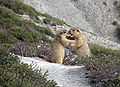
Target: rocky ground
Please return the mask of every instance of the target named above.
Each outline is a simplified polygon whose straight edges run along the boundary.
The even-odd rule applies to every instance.
[[[118,22],[119,20],[117,19],[118,15],[118,13],[116,9],[116,5],[118,4],[118,0],[99,0],[101,1],[95,0],[60,0],[59,1],[57,0],[24,0],[24,2],[32,6],[38,11],[42,11],[43,13],[47,13],[51,15],[64,20],[69,24],[73,26],[75,26],[79,27],[84,31],[86,32],[89,39],[90,43],[94,43],[105,46],[106,47],[116,48],[120,48],[119,42],[118,44],[117,42],[117,38],[115,37],[116,25],[115,27],[114,22]]]

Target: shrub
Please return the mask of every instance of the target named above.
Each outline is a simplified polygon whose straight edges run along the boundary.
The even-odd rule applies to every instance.
[[[5,32],[0,32],[0,43],[15,43],[16,42],[16,38],[9,34]],[[12,39],[11,40],[11,38],[12,38]]]
[[[58,25],[65,25],[63,24],[67,25],[64,21],[51,16],[47,14],[40,14],[45,17],[47,18],[43,19],[43,21],[45,24]]]
[[[37,52],[38,50],[37,45],[29,43],[21,42],[17,42],[19,43],[14,44],[14,46],[12,46],[9,50],[9,52],[13,53],[17,55],[26,56],[30,57],[37,56]]]
[[[38,17],[37,17],[39,13],[34,9],[32,7],[25,4],[21,1],[19,0],[0,0],[0,5],[3,6],[7,7],[7,8],[11,9],[16,13],[23,15],[24,14],[29,15],[32,19],[37,20],[38,20]]]
[[[92,85],[94,82],[95,84],[95,87],[96,87],[96,85],[97,84],[98,86],[97,87],[101,87],[100,85],[102,84],[102,87],[120,87],[118,85],[120,84],[119,80],[120,72],[119,74],[120,64],[120,52],[119,50],[115,50],[106,48],[96,45],[91,45],[91,50],[93,55],[91,57],[79,58],[78,58],[76,62],[78,63],[76,64],[85,64],[87,69],[88,70],[92,73],[89,76],[89,77],[91,80]],[[109,84],[109,86],[106,85]]]
[[[33,23],[31,21],[27,21],[23,20],[11,10],[5,7],[1,7],[0,5],[0,19],[1,17],[0,24],[0,41],[1,47],[0,51],[2,55],[3,52],[3,55],[5,51],[10,51],[7,49],[11,49],[13,44],[14,46],[17,43],[21,42],[29,44],[33,43],[31,44],[34,44],[40,42],[42,40],[46,42],[50,43],[50,41],[48,37],[48,36],[53,37],[54,37],[54,33],[53,35],[50,29],[38,26],[37,26]],[[28,49],[32,51],[26,51],[24,55],[29,56],[27,55],[34,56],[37,54],[33,53],[32,53],[34,49],[31,48],[34,46],[30,45],[32,47],[28,47],[30,48]],[[11,44],[11,46],[9,48],[4,46],[7,44]],[[26,46],[25,48],[27,48]],[[16,47],[15,49],[17,49]],[[14,53],[16,53],[15,51]],[[28,52],[30,53],[27,53]]]
[[[109,80],[105,82],[103,82],[103,87],[120,87],[120,79],[115,79],[113,80]]]
[[[61,25],[65,24],[68,25],[63,21],[58,19],[47,14],[45,14],[38,12],[33,8],[30,6],[25,4],[20,0],[0,0],[0,6],[4,6],[8,8],[13,10],[15,13],[23,15],[25,14],[30,16],[30,19],[31,17],[34,21],[39,22],[40,22],[39,18],[37,17],[40,16],[46,17],[44,20],[45,23],[48,24],[54,24],[58,25],[56,24]]]
[[[4,7],[0,7],[0,15],[1,21],[0,19],[0,24],[2,31],[1,33],[0,31],[1,36],[2,37],[0,37],[2,41],[1,42],[5,41],[9,41],[10,39],[10,42],[13,38],[13,40],[16,39],[18,41],[35,42],[39,42],[42,38],[44,40],[46,39],[46,35],[53,36],[52,32],[49,29],[37,26],[33,23],[29,21],[20,20],[22,19],[18,16],[11,10]],[[5,36],[8,35],[8,37]]]
[[[9,48],[13,47],[12,46],[12,44],[6,44],[8,43],[4,44],[0,44],[0,56],[5,55],[7,55],[9,51]]]
[[[8,28],[16,24],[18,24],[18,21],[20,21],[20,17],[16,15],[13,11],[7,8],[3,7],[0,6],[0,20],[1,18],[0,22],[0,26],[1,26],[5,25],[3,26]]]
[[[52,80],[47,80],[47,72],[46,72],[43,74],[42,75],[41,70],[37,70],[26,64],[22,64],[22,62],[20,65],[18,58],[16,57],[14,57],[10,55],[0,55],[0,87],[57,87],[56,84],[57,86],[56,82],[55,82]]]
[[[10,56],[6,51],[6,54],[2,55],[0,55],[0,66],[4,65],[8,65],[17,64],[19,63],[19,61],[17,57],[14,57]]]

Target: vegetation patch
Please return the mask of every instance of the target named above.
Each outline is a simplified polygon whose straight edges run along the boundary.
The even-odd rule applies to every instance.
[[[28,15],[34,20],[39,20],[38,17],[39,13],[34,9],[32,7],[25,4],[20,0],[0,0],[0,5],[3,6],[8,7],[6,8],[12,9],[15,13],[23,15]]]
[[[54,35],[51,31],[50,29],[43,27],[38,26],[33,23],[30,21],[25,20],[21,19],[21,17],[17,15],[16,14],[14,11],[5,7],[0,6],[0,44],[1,48],[3,48],[3,50],[10,51],[8,50],[14,47],[16,43],[22,43],[33,44],[33,45],[42,41],[44,41],[48,43],[50,43],[51,42],[49,38],[48,39],[48,35],[50,37],[54,37]],[[6,44],[10,46],[8,47],[6,47]],[[30,48],[34,46],[30,45],[31,46]],[[2,47],[3,45],[4,47]]]
[[[60,20],[45,13],[41,13],[36,11],[35,9],[30,6],[25,4],[20,0],[0,0],[0,6],[3,6],[8,8],[12,10],[17,14],[24,15],[29,15],[31,19],[32,19],[36,22],[41,22],[41,21],[38,17],[38,16],[45,17],[45,19],[43,19],[43,22],[47,24],[57,25],[61,25],[66,24],[67,25],[64,21]]]
[[[119,87],[120,85],[119,86],[120,82],[120,77],[119,79],[120,75],[120,51],[118,50],[114,50],[102,47],[94,44],[94,45],[89,46],[91,47],[92,54],[94,54],[90,57],[80,58],[77,59],[77,64],[84,64],[86,65],[86,69],[90,71],[90,74],[88,76],[91,80],[91,84],[95,86],[96,87]]]
[[[55,25],[62,25],[66,24],[65,22],[49,15],[38,12],[33,8],[32,7],[25,4],[20,0],[0,0],[0,87],[58,87],[55,81],[47,80],[47,73],[43,74],[42,75],[41,70],[36,70],[34,69],[30,66],[29,65],[20,63],[20,62],[17,57],[14,57],[10,55],[9,56],[10,52],[22,55],[23,56],[35,56],[39,54],[39,53],[35,51],[39,50],[37,48],[38,44],[43,41],[44,42],[50,44],[51,40],[47,37],[54,37],[54,35],[51,31],[51,30],[45,27],[41,27],[36,25],[35,22],[43,22],[44,24]],[[24,20],[21,16],[22,15],[27,15],[32,19],[28,20]],[[42,20],[39,19],[38,16],[43,17],[45,18]]]
[[[0,55],[0,87],[58,87],[55,81],[51,80],[47,80],[47,72],[46,72],[43,74],[42,75],[41,70],[36,70],[30,66],[29,65],[20,63],[17,57],[12,57],[14,56],[8,55],[7,53],[4,55]]]
[[[50,29],[45,28],[37,26],[33,23],[32,22],[23,20],[18,16],[11,10],[5,7],[2,7],[0,6],[0,29],[1,27],[0,32],[0,36],[1,34],[0,38],[1,42],[5,43],[4,42],[4,41],[7,42],[13,42],[13,43],[17,41],[22,41],[31,42],[35,42],[39,41],[38,42],[42,39],[46,38],[46,35],[53,36],[52,31],[51,33]]]
[[[45,19],[43,19],[43,21],[45,24],[58,25],[64,25],[71,26],[67,24],[62,20],[56,18],[44,13],[45,14],[41,13],[40,14],[40,15],[45,17]]]

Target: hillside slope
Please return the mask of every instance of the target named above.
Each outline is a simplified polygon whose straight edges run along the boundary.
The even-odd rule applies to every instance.
[[[67,26],[64,21],[58,19],[47,14],[45,14],[38,12],[33,8],[32,7],[25,4],[19,0],[0,0],[0,53],[4,51],[2,50],[9,51],[13,51],[20,54],[20,49],[17,49],[22,46],[23,47],[22,49],[27,46],[27,50],[32,51],[27,53],[27,54],[31,54],[35,52],[36,51],[34,51],[38,43],[40,43],[42,41],[48,42],[50,41],[49,38],[53,38],[54,36],[53,32],[50,30],[48,26],[55,25],[65,25]],[[23,53],[25,53],[24,51]]]
[[[120,44],[108,39],[109,33],[114,31],[105,32],[105,30],[110,31],[108,30],[110,26],[106,25],[104,30],[103,26],[103,25],[97,27],[97,23],[105,24],[109,22],[107,17],[106,21],[97,21],[90,16],[96,16],[106,18],[102,16],[96,12],[100,10],[95,10],[95,9],[91,11],[92,7],[89,11],[89,8],[85,8],[89,5],[94,7],[92,1],[88,0],[81,1],[76,0],[72,1],[68,0],[59,0],[61,1],[55,0],[30,0],[26,3],[30,4],[38,10],[36,10],[30,6],[25,4],[19,0],[0,0],[0,72],[0,86],[3,87],[55,87],[57,86],[56,82],[61,83],[65,87],[69,86],[76,87],[80,86],[82,87],[89,86],[86,81],[86,77],[90,79],[90,83],[96,86],[92,87],[109,87],[119,87],[120,81],[119,76],[120,78],[120,51],[118,50],[109,49],[108,47],[113,48],[120,48]],[[68,49],[66,49],[66,54],[64,62],[65,65],[51,63],[43,61],[38,59],[39,58],[50,61],[50,58],[52,58],[51,51],[52,53],[51,46],[51,42],[54,38],[54,34],[53,30],[69,29],[70,25],[75,26],[79,26],[83,28],[83,30],[87,35],[89,40],[92,56],[90,57],[82,58],[78,56]],[[39,69],[41,68],[46,71],[48,69],[49,77],[53,80],[47,80],[46,73],[43,74]],[[85,68],[90,72],[86,73],[81,67],[81,65],[85,65]],[[53,17],[45,13],[50,10],[49,14],[58,14],[53,16],[59,17],[57,18]],[[107,7],[108,3],[105,2],[101,4]],[[24,64],[17,60],[18,56],[23,63],[28,63]],[[28,66],[27,64],[35,65],[37,67]],[[85,5],[84,9],[80,9],[82,5]],[[63,20],[57,19],[62,17],[63,15]],[[112,39],[114,34],[110,34]],[[69,65],[79,65],[77,66],[67,66]],[[91,13],[85,16],[84,19],[84,15],[88,13]],[[68,24],[63,21],[64,19]],[[38,67],[34,64],[37,63]],[[84,1],[89,3],[83,3]],[[113,23],[114,26],[117,23]],[[103,11],[102,7],[101,10],[99,11]],[[115,16],[112,15],[113,19]],[[66,16],[68,19],[65,20]],[[113,20],[112,18],[109,20]],[[102,35],[103,33],[103,37],[101,37]],[[104,46],[108,48],[104,48]],[[57,82],[52,81],[54,80]],[[99,32],[102,31],[102,33]],[[100,1],[96,2],[97,3]],[[99,8],[99,3],[98,6]]]
[[[116,36],[116,25],[115,27],[114,22],[118,21],[118,15],[119,15],[116,9],[116,6],[114,5],[118,4],[118,1],[116,0],[99,0],[101,1],[95,0],[60,0],[59,1],[57,0],[24,0],[24,2],[34,7],[36,10],[44,12],[49,14],[55,17],[57,17],[64,20],[69,24],[73,26],[75,26],[79,27],[86,32],[91,32],[96,35],[97,36],[95,36],[88,34],[88,35],[90,42],[95,43],[109,47],[116,48],[120,48],[120,45],[115,41],[118,41]]]
[[[86,30],[87,31],[91,31],[102,36],[106,36],[107,34],[107,37],[113,33],[115,27],[113,25],[112,27],[112,22],[116,20],[117,14],[117,12],[115,12],[115,8],[114,3],[116,0],[99,0],[101,1],[95,0],[63,0],[33,0],[24,0],[26,4],[27,3],[30,4],[36,9],[40,11],[43,11],[48,13],[53,16],[55,16],[62,19],[67,20],[65,21],[75,26],[78,26]],[[106,28],[106,31],[102,31],[105,30]]]

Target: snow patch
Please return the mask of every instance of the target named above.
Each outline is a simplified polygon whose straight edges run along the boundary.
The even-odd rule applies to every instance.
[[[34,67],[35,65],[36,69],[41,69],[43,73],[44,72],[48,71],[48,79],[53,80],[55,80],[58,84],[60,87],[90,87],[90,85],[88,83],[88,79],[84,78],[86,77],[85,72],[86,74],[86,71],[84,67],[85,66],[71,66],[53,63],[51,63],[44,61],[44,60],[37,57],[26,57],[18,56],[21,62],[26,63],[33,66]]]

